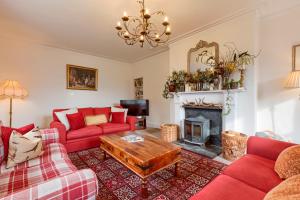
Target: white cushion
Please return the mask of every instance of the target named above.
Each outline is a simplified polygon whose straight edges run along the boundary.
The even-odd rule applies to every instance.
[[[124,112],[124,122],[126,122],[126,121],[128,110],[127,108],[123,108],[111,107],[111,112]],[[111,116],[110,120],[111,122],[112,118]]]
[[[70,125],[68,120],[66,116],[68,114],[73,114],[78,112],[77,108],[73,108],[68,110],[57,112],[55,112],[56,115],[60,122],[65,125],[67,132],[70,128]]]
[[[38,157],[43,154],[42,138],[41,134],[39,130],[33,130],[23,135],[21,134],[16,131],[13,131],[10,137],[9,144],[9,151],[6,168],[14,167],[15,166],[20,163],[27,161],[34,158]]]

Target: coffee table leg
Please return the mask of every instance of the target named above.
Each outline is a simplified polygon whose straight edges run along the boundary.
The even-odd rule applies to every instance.
[[[179,162],[175,163],[175,176],[178,177],[179,176],[178,169],[178,163]]]
[[[148,198],[148,193],[147,180],[145,177],[143,180],[142,178],[142,183],[141,194],[142,198]]]

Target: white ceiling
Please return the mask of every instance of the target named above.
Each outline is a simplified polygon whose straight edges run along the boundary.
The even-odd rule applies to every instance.
[[[123,14],[124,9],[130,15],[134,15],[138,14],[139,8],[135,0],[25,0],[0,0],[0,35],[16,38],[20,38],[55,47],[72,50],[88,54],[130,62],[135,61],[163,50],[161,47],[152,49],[148,47],[141,48],[138,46],[127,46],[116,34],[115,28],[116,23]],[[258,0],[146,0],[146,6],[151,11],[162,10],[167,13],[172,29],[172,40],[176,39],[184,34],[218,20],[252,8],[254,7]]]

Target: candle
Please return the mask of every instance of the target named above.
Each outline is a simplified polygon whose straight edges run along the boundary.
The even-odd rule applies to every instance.
[[[167,16],[164,18],[164,22],[168,22],[168,18]]]
[[[126,17],[128,16],[126,11],[124,11],[123,16]]]
[[[146,9],[145,11],[145,15],[149,15],[149,9]]]
[[[117,23],[117,27],[121,27],[121,22],[119,20]]]
[[[159,34],[156,34],[156,39],[159,39]]]

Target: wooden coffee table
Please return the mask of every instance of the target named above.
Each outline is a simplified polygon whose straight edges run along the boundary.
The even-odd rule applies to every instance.
[[[104,152],[104,159],[106,159],[106,153],[110,155],[136,174],[142,179],[142,186],[141,193],[143,198],[147,198],[148,196],[147,177],[171,165],[175,164],[175,175],[177,176],[178,163],[181,159],[181,147],[161,140],[155,137],[148,133],[134,132],[122,132],[120,133],[100,136],[100,147]],[[145,140],[142,142],[130,143],[120,138],[132,134],[141,135]]]

